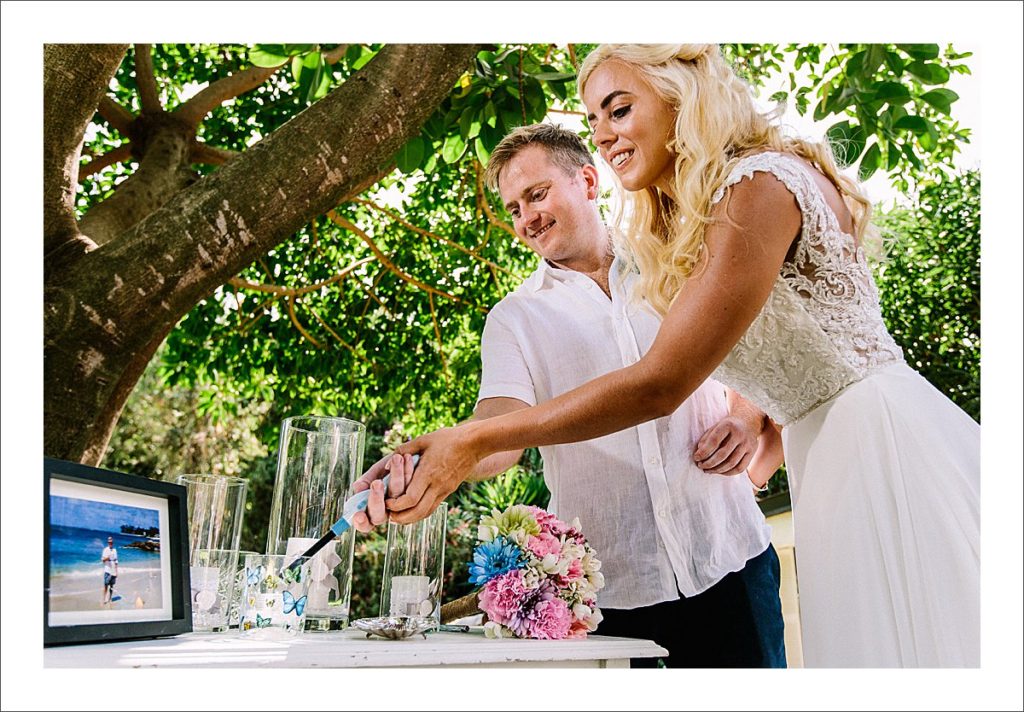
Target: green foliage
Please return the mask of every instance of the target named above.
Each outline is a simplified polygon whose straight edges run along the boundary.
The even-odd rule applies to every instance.
[[[980,423],[980,173],[971,170],[923,188],[913,208],[898,208],[880,217],[878,222],[888,241],[887,255],[876,271],[883,313],[890,332],[904,351],[906,361]]]
[[[456,500],[463,509],[478,517],[484,514],[490,514],[493,509],[503,510],[514,504],[534,505],[540,507],[546,507],[550,496],[545,484],[542,474],[528,471],[516,466],[505,473],[490,479],[472,483],[466,483],[457,490]]]
[[[792,101],[800,115],[812,110],[815,121],[834,116],[838,119],[826,132],[842,165],[858,165],[859,176],[864,181],[880,169],[888,171],[892,183],[905,192],[919,180],[937,171],[948,173],[953,170],[953,160],[961,144],[969,142],[969,131],[960,127],[950,113],[959,96],[951,89],[935,86],[947,83],[953,73],[970,74],[969,67],[962,61],[972,54],[956,52],[951,45],[943,50],[936,44],[863,44],[825,45],[731,44],[722,49],[741,75],[756,87],[763,87],[769,78],[783,74],[785,83],[770,95],[771,100],[782,103]]]

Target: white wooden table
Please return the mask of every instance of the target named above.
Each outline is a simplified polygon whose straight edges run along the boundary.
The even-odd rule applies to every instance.
[[[651,641],[591,635],[585,640],[548,641],[513,639],[486,639],[478,628],[466,633],[430,633],[425,640],[421,636],[396,642],[378,638],[367,639],[362,631],[350,629],[344,631],[303,634],[286,642],[253,640],[240,637],[235,631],[217,634],[191,633],[169,638],[111,643],[64,646],[44,649],[44,667],[51,668],[332,668],[466,666],[497,667],[563,667],[626,668],[631,657],[657,657],[667,655],[667,651]]]

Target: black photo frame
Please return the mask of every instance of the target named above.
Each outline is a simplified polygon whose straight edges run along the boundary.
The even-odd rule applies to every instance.
[[[186,488],[180,485],[44,457],[44,646],[125,640],[175,635],[192,631]],[[113,537],[119,560],[130,559],[116,570],[120,573],[108,587],[102,555],[107,537]]]

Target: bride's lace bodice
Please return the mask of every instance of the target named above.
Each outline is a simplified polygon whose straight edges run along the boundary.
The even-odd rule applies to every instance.
[[[757,171],[769,172],[781,181],[795,196],[802,214],[801,232],[791,261],[784,263],[766,303],[745,334],[712,375],[763,409],[774,420],[783,425],[795,421],[849,385],[860,380],[874,370],[903,360],[902,352],[885,329],[881,315],[878,294],[862,249],[857,247],[853,237],[843,231],[809,171],[798,158],[778,153],[759,153],[742,159],[713,197],[714,204],[723,198],[726,188]]]

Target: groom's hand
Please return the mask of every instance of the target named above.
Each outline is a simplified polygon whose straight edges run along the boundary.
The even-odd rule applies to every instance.
[[[754,431],[747,419],[731,415],[725,417],[705,432],[698,441],[693,454],[694,460],[698,467],[707,473],[725,475],[735,475],[744,471],[756,452],[759,433]]]

